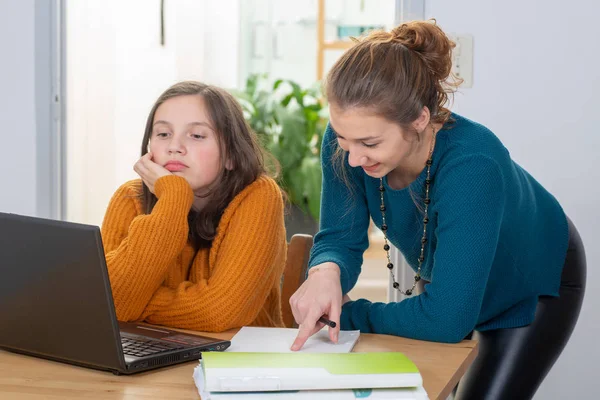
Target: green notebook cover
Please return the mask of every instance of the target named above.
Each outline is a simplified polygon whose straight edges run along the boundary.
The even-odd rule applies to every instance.
[[[336,353],[265,353],[209,352],[203,354],[203,366],[207,389],[211,391],[305,390],[330,389],[345,389],[407,387],[415,387],[422,384],[422,378],[415,364],[403,354],[398,352]]]

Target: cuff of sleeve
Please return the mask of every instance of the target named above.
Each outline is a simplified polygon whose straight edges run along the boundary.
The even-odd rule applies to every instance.
[[[372,331],[369,321],[369,311],[372,303],[365,299],[359,299],[359,300],[347,302],[342,307],[342,312],[340,320],[341,330],[359,330],[363,333],[371,333]]]
[[[340,329],[343,330],[355,330],[355,328],[353,324],[352,323],[351,315],[352,311],[352,306],[354,302],[355,301],[351,301],[347,302],[342,306],[342,310],[340,318]]]
[[[174,175],[167,175],[159,178],[155,183],[154,187],[157,198],[161,198],[166,193],[173,193],[180,201],[189,203],[190,207],[194,199],[194,194],[188,182],[182,177]]]

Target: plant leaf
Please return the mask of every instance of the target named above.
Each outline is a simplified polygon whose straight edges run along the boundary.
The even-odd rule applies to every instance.
[[[309,158],[304,158],[301,168],[304,184],[304,193],[309,213],[316,221],[319,221],[320,215],[320,206],[322,182],[322,171],[319,157],[314,156]]]
[[[269,86],[267,74],[253,74],[248,77],[244,91],[230,91],[238,100],[244,113],[244,117],[258,136],[262,146],[274,155],[281,165],[281,185],[288,194],[290,201],[317,220],[319,219],[322,178],[320,159],[320,149],[328,118],[328,104],[322,97],[322,86],[318,82],[304,90],[297,82],[286,79],[277,79]]]

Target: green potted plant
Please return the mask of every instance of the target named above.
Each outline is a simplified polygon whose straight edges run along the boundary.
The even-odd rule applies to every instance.
[[[242,106],[246,119],[258,135],[263,146],[274,155],[281,165],[281,177],[280,184],[287,193],[292,206],[286,222],[289,236],[295,232],[315,234],[318,229],[322,176],[320,160],[320,148],[328,116],[328,109],[321,94],[321,88],[319,84],[306,88],[291,80],[276,80],[271,84],[266,75],[250,75],[243,91],[233,91]]]

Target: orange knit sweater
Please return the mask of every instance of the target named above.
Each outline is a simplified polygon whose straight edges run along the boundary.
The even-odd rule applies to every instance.
[[[107,210],[102,227],[102,235],[117,317],[121,321],[145,321],[150,323],[202,331],[217,332],[246,325],[265,326],[282,326],[280,283],[285,263],[287,247],[283,217],[283,202],[281,193],[276,183],[268,177],[261,177],[238,194],[224,211],[211,247],[196,252],[188,241],[188,226],[187,217],[194,198],[191,188],[184,178],[171,175],[156,180],[155,191],[158,200],[151,214],[143,214],[140,197],[141,180],[130,181],[121,186],[113,196]]]

